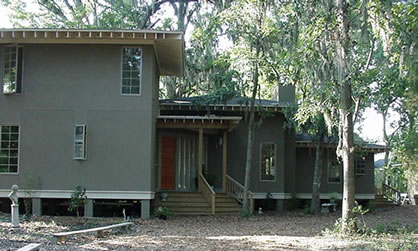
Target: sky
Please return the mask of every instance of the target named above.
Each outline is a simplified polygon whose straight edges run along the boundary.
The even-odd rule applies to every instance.
[[[361,131],[359,131],[359,125],[356,126],[356,132],[359,133],[362,138],[369,140],[373,140],[382,143],[383,135],[383,124],[381,116],[372,108],[367,108],[364,114],[364,121],[360,124],[361,128]],[[11,22],[10,22],[8,17],[9,13],[8,9],[0,5],[0,28],[12,28]],[[389,132],[392,130],[388,130]]]

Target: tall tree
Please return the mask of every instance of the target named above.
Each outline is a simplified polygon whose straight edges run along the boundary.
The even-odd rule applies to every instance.
[[[276,30],[270,17],[273,9],[273,5],[272,1],[262,0],[250,0],[252,1],[237,0],[232,3],[231,6],[222,13],[223,20],[228,24],[228,33],[234,44],[235,62],[241,66],[240,74],[247,87],[250,94],[248,112],[248,132],[246,158],[244,188],[242,214],[247,215],[253,212],[249,212],[249,203],[248,199],[250,183],[251,170],[253,155],[252,157],[256,123],[255,119],[256,115],[255,106],[256,99],[260,86],[261,72],[264,65],[262,59],[268,56],[267,52],[276,37]],[[244,95],[246,90],[243,90]]]
[[[394,158],[404,168],[408,184],[409,195],[413,195],[418,189],[418,144],[417,137],[418,125],[416,121],[418,114],[418,52],[417,48],[418,34],[418,7],[415,1],[410,0],[404,1],[381,1],[375,0],[370,2],[376,11],[372,12],[372,25],[375,36],[379,38],[382,47],[380,72],[379,72],[373,97],[376,109],[381,113],[385,126],[387,123],[387,117],[390,112],[397,113],[400,118],[398,122],[390,125],[395,132],[389,134],[384,131],[384,138],[387,145],[391,147]],[[388,164],[388,150],[385,156],[385,163]]]
[[[340,101],[341,105],[340,112],[340,124],[342,135],[342,146],[341,150],[343,162],[343,193],[342,216],[342,230],[346,232],[349,222],[352,217],[352,209],[354,206],[355,198],[355,183],[354,160],[354,143],[353,130],[354,132],[353,117],[352,89],[350,76],[350,52],[351,40],[349,36],[349,20],[350,10],[346,1],[344,0],[337,0],[336,8],[337,20],[337,27],[335,35],[336,36],[337,48],[338,83],[340,87]]]
[[[138,29],[167,28],[176,29],[173,27],[167,27],[162,20],[163,7],[171,5],[176,7],[175,11],[178,9],[177,6],[186,7],[192,2],[197,2],[197,0],[154,0],[150,1],[144,0],[44,0],[35,0],[34,6],[39,8],[33,11],[28,10],[27,1],[21,0],[1,0],[1,4],[12,10],[11,16],[13,25],[19,27],[27,27],[76,28],[95,28],[118,29]],[[177,11],[176,16],[189,14],[184,11]],[[178,21],[184,23],[184,19]],[[188,8],[181,8],[183,10]]]

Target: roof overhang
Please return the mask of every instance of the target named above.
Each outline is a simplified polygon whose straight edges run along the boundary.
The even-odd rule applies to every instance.
[[[384,146],[377,145],[371,144],[361,144],[355,143],[355,150],[359,151],[377,153],[381,153],[385,152],[386,147]],[[296,147],[299,148],[314,148],[316,145],[316,143],[312,141],[296,141]],[[332,148],[336,148],[338,144],[334,143],[322,143],[323,147]]]
[[[173,128],[196,129],[200,128],[209,129],[225,129],[230,130],[237,126],[240,121],[243,118],[239,116],[184,116],[166,115],[161,116],[157,116],[157,128]]]
[[[184,110],[182,111],[197,110],[222,111],[249,111],[249,106],[244,104],[211,104],[199,105],[193,104],[189,102],[185,103],[177,102],[179,103],[160,103],[160,110],[167,111],[177,111]],[[281,112],[285,106],[271,105],[255,105],[256,111],[265,110],[271,112]]]
[[[182,76],[184,69],[184,37],[182,32],[172,31],[135,30],[86,30],[64,29],[0,29],[0,44],[91,44],[108,44],[131,45],[153,45],[158,63],[161,75]]]

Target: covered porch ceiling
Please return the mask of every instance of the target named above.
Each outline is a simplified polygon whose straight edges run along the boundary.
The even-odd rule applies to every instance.
[[[161,115],[157,117],[157,128],[171,128],[194,129],[200,129],[198,128],[207,129],[220,129],[231,130],[236,127],[239,123],[243,117],[237,116],[192,116],[170,115]]]
[[[83,29],[0,29],[0,44],[107,44],[130,45],[153,45],[155,52],[161,75],[182,76],[184,69],[184,38],[182,32],[172,31],[138,30],[99,30],[93,29],[89,30]]]

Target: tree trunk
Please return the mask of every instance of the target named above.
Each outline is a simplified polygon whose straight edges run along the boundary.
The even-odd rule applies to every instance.
[[[346,232],[350,230],[348,224],[352,216],[352,208],[354,207],[355,187],[355,180],[353,148],[353,106],[351,85],[349,75],[349,48],[350,44],[348,20],[348,7],[345,0],[337,0],[337,42],[338,54],[337,58],[338,72],[338,82],[340,86],[341,117],[342,129],[342,145],[343,171],[343,190],[342,213],[342,231]]]
[[[250,103],[250,110],[248,130],[247,151],[245,173],[244,191],[243,196],[242,215],[247,215],[253,213],[249,211],[249,201],[248,201],[250,181],[251,170],[252,158],[253,144],[255,124],[255,103],[258,87],[258,78],[259,74],[258,61],[254,62],[253,86],[252,95]],[[259,45],[256,50],[256,60],[258,60],[260,50]]]
[[[312,190],[312,195],[311,206],[310,208],[311,214],[316,215],[320,213],[320,189],[322,173],[321,162],[322,164],[322,137],[318,137],[318,139],[316,143],[316,152],[315,159],[314,174]]]
[[[383,121],[383,137],[385,144],[386,148],[385,149],[384,162],[384,166],[388,166],[389,158],[389,151],[390,143],[389,138],[387,134],[386,126],[387,118],[387,114],[388,110],[387,109],[381,113]]]

